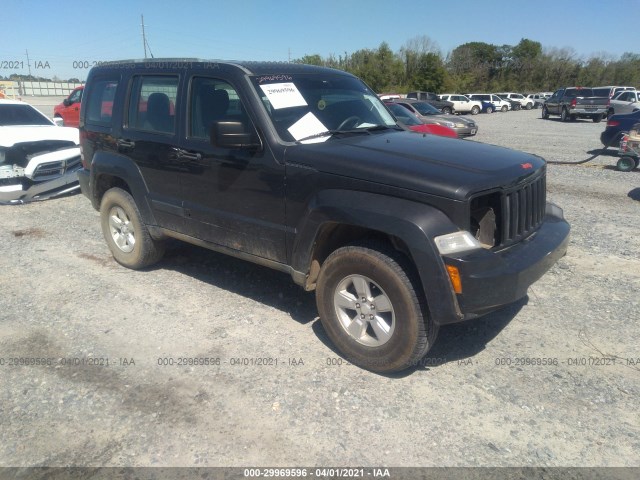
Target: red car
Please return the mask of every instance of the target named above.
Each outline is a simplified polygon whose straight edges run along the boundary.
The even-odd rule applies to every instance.
[[[70,127],[78,127],[79,123],[79,117],[81,101],[84,88],[84,86],[81,86],[74,89],[68,97],[61,103],[54,108],[54,117],[61,118],[63,119],[63,125]]]
[[[425,133],[454,138],[458,138],[456,131],[449,127],[437,124],[425,124],[420,119],[407,109],[398,104],[392,103],[385,103],[400,125],[412,131],[420,133]]]

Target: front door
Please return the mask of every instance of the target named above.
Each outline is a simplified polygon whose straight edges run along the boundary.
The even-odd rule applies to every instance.
[[[241,121],[248,131],[254,128],[238,90],[227,80],[215,77],[195,76],[190,79],[187,103],[188,108],[186,137],[182,144],[180,156],[184,169],[181,173],[184,203],[186,231],[189,235],[236,250],[283,263],[286,261],[285,235],[284,166],[277,162],[265,142],[260,150],[240,149],[224,149],[212,145],[210,139],[211,125],[217,121]]]

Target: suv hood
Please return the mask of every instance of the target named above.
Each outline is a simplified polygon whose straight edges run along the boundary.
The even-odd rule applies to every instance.
[[[11,147],[19,143],[47,140],[55,140],[70,141],[79,144],[79,133],[78,129],[68,127],[48,126],[45,125],[41,126],[4,126],[0,127],[0,147]]]
[[[545,162],[541,157],[497,146],[476,142],[415,133],[394,131],[386,133],[359,134],[344,138],[333,138],[321,143],[298,145],[288,148],[285,157],[287,163],[300,164],[323,172],[416,191],[458,200],[464,200],[474,193],[495,188],[497,184],[506,189],[544,168]]]

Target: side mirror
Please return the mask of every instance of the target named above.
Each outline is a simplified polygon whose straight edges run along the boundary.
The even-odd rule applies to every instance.
[[[240,149],[257,150],[261,148],[261,143],[257,137],[253,132],[247,132],[247,127],[243,122],[237,121],[217,121],[211,126],[210,135],[211,144],[218,147],[230,149]]]
[[[64,106],[68,107],[73,103],[68,99],[70,98],[65,98],[63,101]]]

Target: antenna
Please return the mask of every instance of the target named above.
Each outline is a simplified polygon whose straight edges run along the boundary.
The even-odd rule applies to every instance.
[[[143,39],[144,55],[145,60],[147,57],[147,44],[144,26],[144,19],[142,13],[141,15],[141,19],[142,35]]]

